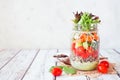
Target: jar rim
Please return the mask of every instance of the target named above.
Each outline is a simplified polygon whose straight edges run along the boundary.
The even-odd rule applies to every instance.
[[[78,32],[85,33],[91,33],[98,32],[98,30],[88,31],[76,30],[72,31],[74,32]]]

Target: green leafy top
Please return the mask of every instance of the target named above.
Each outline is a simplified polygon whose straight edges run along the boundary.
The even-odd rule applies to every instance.
[[[100,18],[96,16],[91,13],[85,12],[84,13],[82,12],[78,13],[79,12],[74,13],[75,19],[73,19],[74,25],[75,23],[74,30],[90,31],[96,30],[97,26],[97,24],[101,22],[99,19]]]

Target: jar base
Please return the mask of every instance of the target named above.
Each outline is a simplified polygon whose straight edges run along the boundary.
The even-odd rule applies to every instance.
[[[71,61],[72,68],[73,66],[75,69],[87,71],[96,69],[97,65],[98,65],[98,61],[88,62],[83,62],[83,63],[75,61]]]

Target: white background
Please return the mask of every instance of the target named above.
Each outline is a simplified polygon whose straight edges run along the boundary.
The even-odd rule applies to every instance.
[[[48,49],[55,48],[66,49],[70,48],[70,39],[72,31],[73,25],[72,21],[73,17],[73,12],[78,11],[84,11],[91,12],[99,16],[102,22],[99,26],[99,33],[101,40],[101,47],[104,48],[120,48],[120,35],[119,37],[120,31],[120,0],[0,0],[0,48],[37,48]]]

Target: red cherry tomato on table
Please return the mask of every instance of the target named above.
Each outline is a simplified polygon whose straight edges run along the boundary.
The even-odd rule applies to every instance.
[[[102,61],[101,60],[100,65],[107,66],[105,67],[109,68],[109,62],[107,61]]]
[[[58,67],[56,67],[52,69],[52,74],[55,76],[60,76],[62,73],[62,69]]]
[[[107,67],[100,64],[99,64],[97,68],[98,71],[105,74],[106,73],[108,72],[108,68]]]

